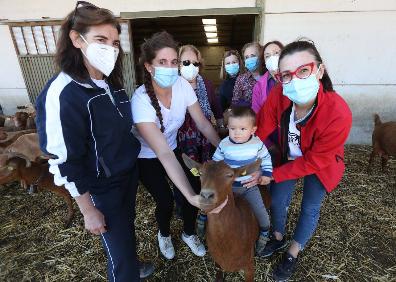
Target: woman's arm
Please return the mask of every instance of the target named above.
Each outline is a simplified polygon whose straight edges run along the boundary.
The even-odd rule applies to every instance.
[[[195,102],[194,104],[188,107],[188,110],[191,116],[196,124],[199,131],[210,141],[213,146],[217,147],[220,141],[220,139],[218,135],[214,129],[212,125],[203,114],[198,102]]]
[[[282,98],[282,86],[275,86],[270,92],[274,95],[269,95],[268,99],[258,112],[256,121],[257,123],[257,129],[256,134],[264,143],[269,135],[276,130],[278,125],[277,116],[277,108],[278,100]]]
[[[175,155],[169,146],[163,134],[160,130],[155,123],[149,122],[143,122],[135,124],[141,136],[143,137],[150,147],[155,153],[157,157],[160,161],[167,173],[167,174],[171,180],[191,204],[201,209],[199,202],[199,195],[195,194],[182,168]]]
[[[99,235],[106,232],[106,226],[104,216],[93,204],[89,192],[87,192],[82,195],[75,197],[75,199],[78,205],[80,210],[84,217],[85,228],[92,233],[96,235]]]

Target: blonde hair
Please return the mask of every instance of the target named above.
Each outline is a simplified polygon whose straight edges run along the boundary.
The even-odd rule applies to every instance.
[[[200,64],[200,69],[201,71],[204,65],[204,61],[202,57],[201,53],[198,49],[198,48],[193,45],[189,44],[188,45],[184,45],[179,48],[178,57],[180,59],[182,54],[187,51],[189,50],[195,53],[197,57],[198,61]]]
[[[236,56],[238,60],[239,64],[239,73],[243,73],[245,71],[243,62],[239,53],[237,50],[227,50],[229,51],[225,51],[223,57],[220,72],[220,79],[224,79],[228,77],[229,76],[225,70],[225,58],[226,58],[232,55]]]

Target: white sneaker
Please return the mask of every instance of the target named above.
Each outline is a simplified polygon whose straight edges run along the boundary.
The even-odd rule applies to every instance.
[[[206,253],[205,247],[204,246],[200,241],[197,235],[192,235],[188,236],[183,232],[181,236],[183,241],[188,245],[191,250],[196,256],[203,257]]]
[[[171,240],[171,236],[165,237],[161,235],[160,231],[158,231],[158,238],[159,246],[160,250],[164,257],[170,260],[170,259],[174,258],[175,254],[175,251]]]

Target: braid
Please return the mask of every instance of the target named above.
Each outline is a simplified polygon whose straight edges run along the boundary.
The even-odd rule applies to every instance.
[[[151,101],[151,103],[154,108],[156,112],[156,114],[160,122],[161,127],[160,129],[162,133],[166,130],[165,129],[163,123],[163,119],[160,106],[154,92],[153,85],[152,87],[151,75],[145,68],[144,71],[144,83],[146,90],[147,93]]]

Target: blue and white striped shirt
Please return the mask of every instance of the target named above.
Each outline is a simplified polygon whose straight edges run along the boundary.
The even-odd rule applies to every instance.
[[[256,136],[252,136],[247,142],[243,143],[236,143],[228,137],[225,138],[221,141],[212,158],[215,161],[219,161],[224,160],[225,163],[231,167],[234,168],[246,165],[251,163],[255,161],[259,158],[262,159],[261,167],[262,175],[268,177],[272,176],[272,164],[271,157],[267,149],[262,141]],[[235,181],[243,181],[251,177],[248,175],[236,178]]]

